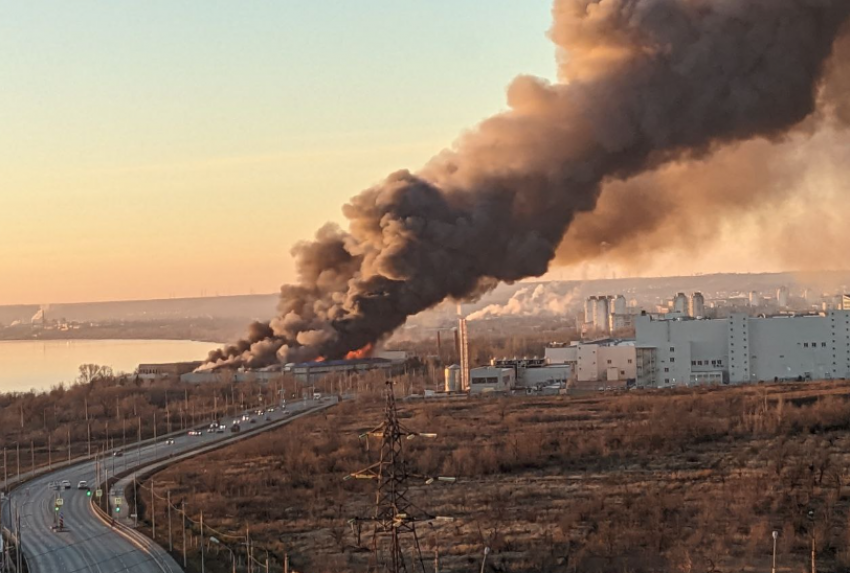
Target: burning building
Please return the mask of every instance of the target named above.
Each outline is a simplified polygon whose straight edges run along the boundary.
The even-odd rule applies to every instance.
[[[335,360],[386,337],[412,316],[445,300],[474,300],[501,283],[544,275],[555,259],[574,264],[619,249],[643,249],[641,238],[688,226],[667,224],[681,215],[677,209],[646,208],[673,195],[656,185],[649,192],[629,187],[636,179],[677,163],[706,158],[721,150],[757,140],[775,141],[797,129],[813,130],[828,121],[843,122],[845,91],[825,85],[829,77],[839,78],[849,59],[832,56],[846,32],[850,8],[848,0],[555,0],[550,35],[559,53],[558,83],[521,75],[507,88],[507,110],[482,122],[418,171],[399,171],[353,198],[343,208],[348,228],[326,225],[314,237],[293,247],[298,281],[282,287],[277,316],[268,322],[252,324],[245,338],[210,354],[208,364],[252,367],[324,359]],[[699,217],[722,217],[730,204],[738,211],[757,207],[771,189],[755,181],[749,192],[729,197],[719,186],[679,185],[677,193],[699,193]],[[619,184],[618,201],[604,201],[603,187]]]

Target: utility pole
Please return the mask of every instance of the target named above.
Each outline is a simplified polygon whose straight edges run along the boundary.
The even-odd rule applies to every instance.
[[[48,439],[47,449],[48,451],[48,470],[50,471],[52,468],[52,461],[51,440],[51,435],[49,432],[47,437]]]
[[[153,423],[154,445],[154,459],[158,458],[157,457],[157,434],[156,415],[156,411],[154,411],[153,418]]]
[[[248,573],[253,573],[252,553],[251,549],[249,525],[246,525],[246,548],[248,569]]]
[[[137,450],[137,465],[140,465],[140,456],[142,436],[141,431],[141,418],[139,415],[138,420],[138,427]]]
[[[138,497],[137,493],[138,487],[137,477],[134,469],[133,480],[134,503],[134,507],[138,508]],[[134,528],[138,528],[138,511],[134,511]]]
[[[173,552],[172,522],[171,513],[172,508],[171,506],[170,489],[166,493],[167,508],[168,532],[169,552]]]
[[[202,509],[200,512],[200,539],[201,561],[201,573],[205,573],[205,561],[204,538],[203,513]]]
[[[185,500],[181,501],[182,525],[182,547],[183,565],[184,571],[187,567],[187,559],[186,536],[186,519],[185,504]]]
[[[20,446],[19,442],[16,442],[16,476],[18,483],[21,483],[20,468]]]
[[[31,440],[31,471],[30,476],[33,476],[35,473],[34,450],[34,442],[35,441]]]
[[[66,428],[67,432],[68,456],[68,463],[70,466],[71,460],[71,448],[70,429],[70,425]],[[91,457],[90,454],[90,441],[89,444],[89,458]]]
[[[154,481],[155,480],[151,479],[151,509],[152,531],[152,538],[155,542],[156,538],[156,531],[155,508],[155,496]]]

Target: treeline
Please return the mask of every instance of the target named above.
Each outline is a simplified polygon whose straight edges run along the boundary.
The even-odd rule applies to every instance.
[[[235,382],[224,373],[218,381],[202,384],[188,384],[172,379],[146,381],[134,375],[115,375],[109,367],[87,364],[80,366],[78,380],[71,384],[60,384],[44,392],[0,393],[0,448],[7,450],[7,475],[13,475],[20,465],[22,471],[54,461],[96,453],[100,449],[108,449],[133,444],[138,440],[182,430],[210,420],[232,415],[244,408],[260,407],[278,402],[285,396],[300,395],[300,387],[291,378],[283,376],[269,384],[257,381]],[[16,457],[13,464],[8,451],[23,452],[20,464]]]

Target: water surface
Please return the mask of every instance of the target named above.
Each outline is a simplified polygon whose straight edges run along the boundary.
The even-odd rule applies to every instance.
[[[133,372],[140,363],[153,363],[202,360],[211,349],[218,348],[218,344],[205,342],[162,340],[57,340],[53,341],[0,341],[0,392],[39,390],[46,390],[61,382],[72,382],[77,378],[79,364],[90,363],[111,366],[115,372]]]

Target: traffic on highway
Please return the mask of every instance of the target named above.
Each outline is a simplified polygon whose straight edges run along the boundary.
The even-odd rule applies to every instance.
[[[157,546],[148,547],[133,540],[115,528],[110,519],[103,519],[97,516],[91,504],[102,496],[109,496],[112,518],[128,524],[133,523],[121,490],[102,491],[99,486],[114,475],[131,473],[151,465],[156,461],[169,459],[257,433],[282,424],[294,414],[301,413],[321,405],[318,401],[309,400],[261,411],[246,411],[235,419],[231,417],[178,434],[173,434],[127,446],[86,461],[41,475],[16,487],[3,499],[0,514],[3,528],[19,537],[30,573],[61,573],[176,572],[182,570],[168,553]]]

